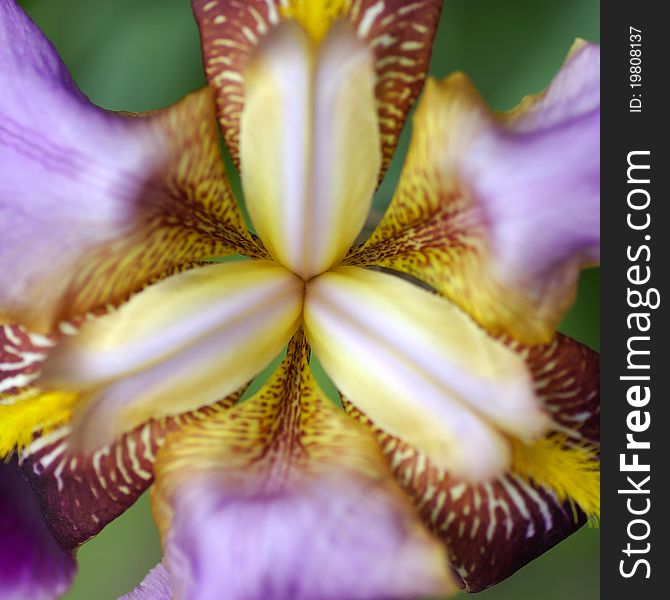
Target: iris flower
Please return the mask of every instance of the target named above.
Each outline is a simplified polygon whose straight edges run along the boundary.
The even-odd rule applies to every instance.
[[[573,298],[580,267],[598,262],[599,49],[578,41],[548,89],[505,114],[492,113],[464,74],[428,82],[414,119],[411,146],[397,191],[377,229],[360,245],[355,245],[410,108],[422,88],[440,8],[439,0],[280,1],[194,0],[209,85],[168,109],[144,114],[112,113],[92,105],[76,87],[53,47],[13,0],[0,1],[0,457],[0,597],[40,599],[62,595],[73,579],[76,549],[132,504],[149,485],[165,558],[127,598],[365,600],[443,595],[461,586],[474,592],[500,581],[598,514],[598,358],[594,352],[555,331]],[[255,235],[246,229],[219,155],[219,128],[240,174]],[[328,400],[309,369],[312,350],[342,396],[341,407]],[[288,345],[284,360],[259,392],[239,402],[248,384]],[[210,259],[234,255],[245,259],[215,263]]]

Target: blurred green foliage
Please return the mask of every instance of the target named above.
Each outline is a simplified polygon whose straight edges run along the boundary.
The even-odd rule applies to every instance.
[[[143,111],[169,105],[204,83],[197,30],[187,0],[26,0],[20,2],[53,42],[84,92],[96,103],[111,110]],[[512,107],[524,95],[542,90],[557,70],[575,37],[599,40],[599,2],[595,0],[446,0],[430,73],[439,78],[455,70],[465,70],[494,109],[503,110]],[[79,551],[80,572],[67,600],[110,600],[134,587],[160,559],[160,547],[145,495],[135,506]],[[562,600],[594,600],[599,597],[599,535],[596,529],[585,528],[502,584],[479,595],[487,600],[523,599]],[[599,273],[594,269],[583,274],[577,302],[562,324],[563,331],[597,348],[599,337]],[[374,203],[380,210],[390,198],[400,172],[411,129],[406,127],[397,155]]]

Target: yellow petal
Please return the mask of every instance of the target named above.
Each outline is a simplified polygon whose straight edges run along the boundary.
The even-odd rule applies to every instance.
[[[60,342],[44,363],[38,384],[49,389],[77,390],[86,401],[77,419],[72,443],[88,448],[98,447],[150,418],[177,414],[219,400],[240,387],[259,372],[276,356],[298,326],[303,296],[303,282],[277,264],[262,261],[245,261],[209,266],[179,274],[150,287],[134,297],[117,311],[86,324],[79,333]]]
[[[343,21],[333,27],[320,45],[316,48],[302,29],[294,23],[287,22],[272,30],[260,44],[244,74],[245,104],[241,120],[241,160],[242,182],[249,211],[255,227],[274,258],[305,279],[326,270],[343,257],[361,229],[367,216],[380,167],[379,135],[374,90],[375,79],[371,53]]]
[[[401,440],[386,433],[344,398],[344,410],[374,432],[399,483],[413,500],[424,521],[448,546],[451,565],[463,579],[468,591],[480,591],[500,581],[562,540],[583,525],[589,517],[599,516],[599,474],[598,469],[600,409],[599,392],[599,358],[596,353],[575,341],[559,334],[549,345],[527,346],[508,340],[512,349],[523,358],[532,377],[538,398],[552,418],[551,431],[547,436],[528,444],[512,438],[512,470],[491,481],[473,484],[437,467],[429,458]]]
[[[352,267],[340,267],[308,282],[305,303],[305,324],[307,337],[328,374],[342,393],[384,429],[426,453],[439,466],[470,479],[489,478],[509,466],[510,450],[504,432],[530,440],[544,431],[548,421],[534,394],[529,374],[521,358],[498,341],[491,338],[457,307],[439,297],[391,275]]]

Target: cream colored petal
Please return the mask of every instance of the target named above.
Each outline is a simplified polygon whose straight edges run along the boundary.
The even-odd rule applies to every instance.
[[[368,414],[380,427],[401,438],[429,456],[439,466],[466,478],[479,479],[491,477],[509,466],[510,452],[505,433],[529,440],[540,434],[548,422],[534,394],[530,376],[522,360],[510,350],[489,336],[458,308],[441,298],[389,274],[352,267],[341,267],[320,276],[308,283],[305,304],[305,323],[307,337],[329,375],[344,395]]]
[[[236,390],[265,367],[279,352],[299,324],[304,287],[302,281],[279,265],[263,261],[246,261],[209,266],[177,275],[148,288],[113,313],[86,324],[78,334],[59,343],[44,364],[39,386],[78,391],[85,400],[84,407],[75,419],[74,444],[86,448],[93,448],[149,419],[180,413],[218,400]]]
[[[241,170],[245,197],[253,223],[274,258],[296,273],[307,279],[327,269],[343,257],[360,231],[368,213],[380,166],[380,143],[374,91],[375,79],[371,53],[344,22],[334,26],[319,47],[314,45],[296,23],[285,23],[273,30],[259,46],[244,74],[245,105],[241,120]]]

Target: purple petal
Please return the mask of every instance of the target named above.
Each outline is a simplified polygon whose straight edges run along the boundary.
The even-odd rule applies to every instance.
[[[526,286],[539,297],[551,286],[564,286],[577,265],[597,263],[599,259],[600,231],[600,171],[599,46],[586,45],[574,51],[545,94],[511,120],[507,128],[489,131],[473,144],[461,170],[476,198],[480,200],[485,219],[490,225],[494,269],[499,279],[516,287]]]
[[[600,46],[596,44],[576,41],[564,64],[545,92],[537,96],[532,96],[523,101],[517,109],[510,114],[511,119],[508,124],[510,128],[516,131],[539,131],[599,110],[600,104]]]
[[[414,509],[393,481],[373,437],[323,399],[310,373],[304,345],[300,341],[291,345],[286,360],[260,393],[231,410],[169,436],[157,459],[153,506],[162,535],[166,565],[174,584],[176,597],[201,600],[256,598],[287,600],[399,599],[447,593],[453,585],[446,571],[446,557],[418,521]]]
[[[430,81],[415,116],[412,143],[396,195],[378,228],[362,248],[354,250],[347,260],[348,264],[385,266],[417,277],[459,305],[493,334],[509,334],[526,343],[547,343],[573,299],[580,269],[599,261],[599,48],[593,45],[577,44],[546,93],[528,98],[510,112],[493,115],[465,75],[457,73],[440,82]]]
[[[91,104],[76,88],[52,45],[13,0],[0,0],[0,236],[0,265],[0,320],[43,333],[51,332],[59,321],[86,314],[109,303],[118,304],[150,281],[207,257],[239,252],[253,254],[260,252],[246,232],[234,197],[227,183],[219,154],[213,93],[205,88],[169,109],[148,115],[132,116],[108,112]]]
[[[35,496],[29,484],[24,479],[14,459],[8,463],[0,461],[0,597],[6,600],[41,600],[54,599],[66,591],[70,584],[76,568],[73,556],[62,547],[54,538],[43,518]]]
[[[525,133],[515,138],[503,133],[482,141],[472,152],[477,157],[463,169],[474,194],[481,199],[484,217],[491,225],[491,240],[496,275],[501,280],[516,287],[529,286],[528,290],[540,297],[548,286],[563,286],[576,265],[595,263],[599,260],[600,226],[599,211],[599,152],[599,112],[595,111],[575,120],[538,133]]]
[[[398,523],[394,507],[373,487],[343,476],[297,479],[292,482],[292,490],[243,492],[226,490],[225,484],[214,479],[193,481],[175,506],[176,518],[167,562],[175,576],[190,581],[189,587],[183,590],[185,598],[272,598],[276,600],[323,600],[395,598],[413,598],[419,589],[429,593],[431,584],[420,566],[420,561],[427,557],[420,543],[408,540]]]
[[[139,585],[132,591],[118,598],[118,600],[172,600],[173,596],[173,592],[171,578],[161,562],[150,571]]]

